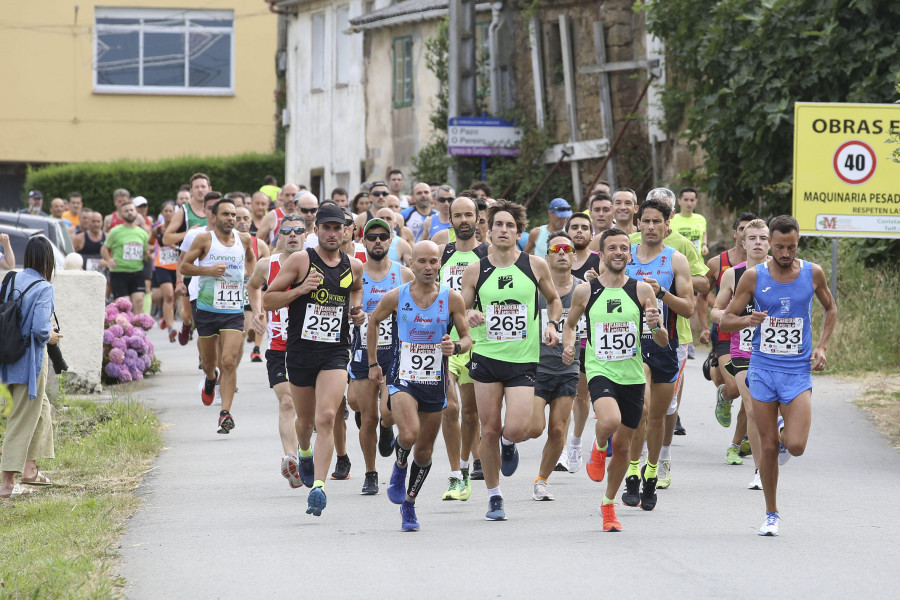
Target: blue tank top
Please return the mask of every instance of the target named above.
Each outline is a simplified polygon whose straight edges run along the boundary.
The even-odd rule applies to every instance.
[[[547,251],[547,246],[549,239],[549,225],[542,225],[539,229],[539,234],[535,244],[533,253],[534,255],[542,258],[546,257]]]
[[[364,269],[362,277],[363,295],[362,302],[363,312],[372,313],[384,295],[389,291],[400,286],[402,281],[401,264],[393,263],[385,277],[377,281],[371,279]],[[353,362],[368,363],[367,345],[366,338],[368,323],[368,318],[364,326],[354,326]],[[396,324],[392,316],[381,322],[380,327],[378,348],[380,354],[380,350],[390,350],[396,336]]]
[[[398,253],[398,246],[400,238],[399,235],[395,232],[393,239],[389,248],[388,254],[388,258],[396,263],[400,263],[400,257]]]
[[[667,246],[651,261],[647,263],[639,262],[637,256],[638,243],[631,246],[632,257],[625,270],[626,275],[640,281],[645,277],[655,279],[661,288],[675,295],[674,272],[672,258],[675,252],[674,248]],[[652,336],[644,321],[642,325],[641,346],[644,353],[652,353],[678,349],[678,337],[676,329],[676,313],[669,308],[662,300],[657,299],[658,306],[662,322],[669,333],[669,345],[665,347],[660,347],[653,341]]]
[[[401,285],[399,292],[397,314],[397,337],[399,346],[392,371],[392,379],[405,383],[412,382],[419,386],[443,390],[446,385],[446,361],[440,351],[440,343],[444,335],[448,333],[450,322],[449,299],[449,286],[441,285],[435,301],[428,307],[421,307],[416,304],[410,292],[410,282]]]
[[[753,299],[756,312],[767,311],[768,317],[754,332],[750,368],[756,367],[786,373],[809,373],[812,348],[811,323],[811,312],[814,292],[812,263],[800,260],[801,269],[796,279],[789,283],[779,283],[773,279],[766,263],[755,266],[757,276]]]
[[[445,223],[441,222],[437,214],[433,214],[431,220],[431,224],[429,234],[429,238],[433,239],[436,233],[442,230],[451,228],[451,224],[449,221]]]

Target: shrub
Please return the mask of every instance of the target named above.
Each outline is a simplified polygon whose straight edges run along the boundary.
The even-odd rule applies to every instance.
[[[131,302],[126,298],[119,298],[114,303],[107,306],[105,317],[103,368],[102,373],[104,382],[123,382],[142,379],[145,373],[159,371],[159,363],[155,360],[153,344],[147,339],[146,334],[154,325],[154,319],[148,314],[133,314]]]

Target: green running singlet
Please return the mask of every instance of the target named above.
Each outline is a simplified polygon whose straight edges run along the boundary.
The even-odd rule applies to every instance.
[[[602,376],[616,383],[624,385],[645,383],[640,334],[643,318],[643,310],[637,295],[636,280],[629,277],[622,288],[604,288],[597,277],[590,281],[590,296],[586,305],[587,325],[587,342],[585,356],[585,370],[588,381],[597,376]]]

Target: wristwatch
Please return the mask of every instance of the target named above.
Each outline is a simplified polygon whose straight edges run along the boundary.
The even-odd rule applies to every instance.
[[[657,299],[661,299],[665,296],[666,292],[666,290],[662,288],[661,287],[658,293],[656,293],[656,297]]]
[[[368,365],[369,370],[370,369],[380,365],[376,362]]]
[[[458,342],[454,342],[454,355],[458,355],[461,354],[461,347],[459,343]]]
[[[558,331],[560,328],[560,321],[552,320],[548,320],[548,324],[552,324]]]

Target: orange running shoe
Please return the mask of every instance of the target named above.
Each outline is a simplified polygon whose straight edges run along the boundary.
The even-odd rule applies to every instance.
[[[603,519],[603,530],[606,532],[621,532],[622,528],[620,523],[617,519],[614,508],[615,504],[609,504],[605,505],[601,505],[600,509]]]
[[[593,481],[600,482],[604,479],[605,473],[605,464],[607,457],[607,453],[605,449],[601,451],[597,448],[596,437],[592,443],[592,448],[589,459],[586,466],[586,470],[588,475]]]

